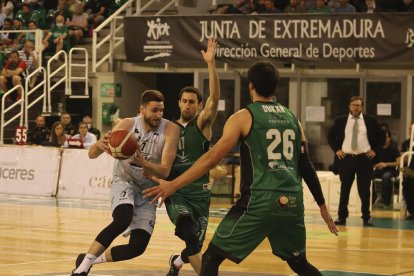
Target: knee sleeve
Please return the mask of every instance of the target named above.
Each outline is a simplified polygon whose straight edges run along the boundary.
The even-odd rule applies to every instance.
[[[201,276],[217,276],[218,274],[218,270],[220,265],[224,260],[225,258],[218,253],[214,248],[214,247],[209,246],[205,253],[203,254],[202,259],[202,263]]]
[[[114,262],[120,261],[127,260],[140,256],[146,249],[150,239],[151,235],[146,231],[142,229],[136,229],[131,231],[130,239],[128,244],[124,245],[117,246],[112,248],[111,251],[112,258]]]
[[[188,256],[191,256],[196,254],[200,252],[201,248],[196,228],[197,228],[193,220],[189,217],[182,217],[177,224],[177,228],[176,235],[185,242],[186,246],[186,247],[182,252],[181,256],[184,262],[188,262]]]
[[[133,214],[133,205],[127,204],[123,204],[116,207],[112,214],[113,220],[111,224],[110,224],[104,229],[99,233],[95,240],[101,244],[106,248],[110,245],[115,238],[127,229],[130,224],[132,220]]]
[[[317,269],[307,261],[306,257],[303,257],[303,258],[291,260],[287,260],[287,262],[291,269],[300,276],[322,276],[318,269]]]

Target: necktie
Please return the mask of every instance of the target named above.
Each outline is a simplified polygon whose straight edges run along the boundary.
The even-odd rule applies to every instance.
[[[358,149],[358,140],[357,142],[358,134],[358,121],[359,117],[353,117],[354,121],[354,123],[352,133],[351,148],[354,152],[355,151]]]

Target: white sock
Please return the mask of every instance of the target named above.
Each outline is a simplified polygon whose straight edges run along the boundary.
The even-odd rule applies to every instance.
[[[96,259],[93,263],[94,264],[104,263],[107,262],[105,254],[105,251],[103,254]]]
[[[173,263],[177,268],[181,268],[184,263],[181,258],[181,255],[179,256],[175,259]]]
[[[82,262],[79,266],[75,271],[75,273],[87,272],[89,270],[93,263],[97,258],[97,257],[91,254],[86,254],[86,255]]]

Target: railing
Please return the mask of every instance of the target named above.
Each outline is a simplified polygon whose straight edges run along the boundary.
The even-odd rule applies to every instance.
[[[22,96],[26,93],[24,93],[24,89],[22,85],[17,85],[4,94],[1,100],[1,109],[0,130],[0,145],[4,144],[3,137],[4,139],[4,127],[8,125],[20,116],[20,121],[19,126],[23,126],[24,97]],[[18,89],[21,89],[21,93],[22,97],[20,99],[16,101],[8,107],[7,108],[5,107],[6,99],[10,94],[16,91],[18,91]],[[20,112],[19,112],[11,118],[6,121],[5,120],[5,116],[7,112],[8,112],[18,105],[20,105]]]
[[[24,119],[25,117],[24,124],[27,129],[28,127],[28,113],[29,109],[35,105],[38,102],[43,99],[43,104],[42,111],[43,113],[47,112],[46,99],[47,101],[46,86],[46,69],[43,67],[39,67],[34,71],[26,77],[25,86],[25,90],[26,92],[24,98],[24,104],[25,114]],[[43,93],[29,103],[29,96],[39,89],[42,85],[43,87]],[[36,86],[35,86],[29,90],[30,86],[30,82],[31,82],[33,78],[36,78],[42,74],[43,78]]]
[[[68,88],[68,73],[67,58],[68,60],[67,53],[62,50],[58,52],[48,60],[47,67],[47,112],[51,112],[51,92],[56,88],[63,82],[65,82],[65,95],[69,95]],[[64,59],[64,63],[62,65],[52,72],[52,67],[51,69],[52,62],[56,61],[63,55]],[[54,76],[62,70],[64,70],[64,76],[62,77],[52,85],[51,86],[51,81],[53,77]]]
[[[104,62],[108,61],[111,69],[113,68],[113,60],[114,50],[120,46],[124,41],[123,32],[120,37],[116,35],[123,29],[123,22],[117,27],[117,20],[123,20],[123,17],[119,15],[125,11],[127,15],[132,15],[132,5],[135,0],[129,0],[123,5],[115,12],[103,22],[93,31],[92,44],[92,68],[93,72],[96,72],[98,67],[104,63]],[[97,52],[107,41],[109,44],[109,49],[107,54],[98,61],[97,60]],[[98,43],[97,41],[98,33],[104,28],[109,25],[110,23],[110,33],[106,36]]]
[[[85,98],[89,97],[88,94],[88,70],[89,72],[88,65],[88,53],[86,49],[84,48],[72,48],[69,52],[69,61],[68,68],[69,72],[68,89],[68,93],[71,98]],[[72,80],[83,80],[85,85],[84,95],[72,95]],[[84,59],[84,63],[74,63],[73,60],[73,53],[76,52],[80,52],[84,53],[85,58]],[[72,76],[72,67],[79,67],[84,68],[84,76]]]
[[[109,65],[110,70],[113,70],[113,66],[114,52],[119,46],[123,45],[124,41],[124,35],[123,31],[118,37],[118,34],[122,31],[124,26],[123,22],[118,25],[118,21],[123,21],[124,17],[119,15],[125,11],[127,16],[132,15],[132,8],[134,1],[136,6],[136,10],[135,15],[139,15],[146,10],[152,5],[159,2],[161,0],[152,0],[148,1],[145,5],[141,7],[141,0],[129,0],[123,5],[114,13],[103,22],[93,31],[92,46],[92,71],[96,72],[98,67],[107,61]],[[97,62],[97,52],[105,43],[109,43],[109,49],[106,55]],[[170,0],[167,4],[160,9],[155,15],[160,15],[162,14],[173,5],[178,6],[178,0]],[[97,38],[100,31],[109,25],[110,27],[110,31],[108,35],[102,38],[102,40],[98,42]]]
[[[402,213],[405,215],[406,211],[405,202],[404,202],[402,190],[403,190],[403,179],[404,181],[403,171],[405,166],[403,166],[407,163],[407,167],[408,167],[410,163],[408,163],[404,161],[406,158],[409,159],[414,155],[414,151],[410,151],[412,150],[405,152],[401,155],[400,160],[399,179],[399,193],[398,197],[399,207]]]

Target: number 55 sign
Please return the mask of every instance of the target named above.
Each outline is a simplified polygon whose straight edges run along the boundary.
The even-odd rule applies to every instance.
[[[16,145],[26,145],[27,143],[27,128],[23,126],[18,126],[16,129],[15,141]]]

